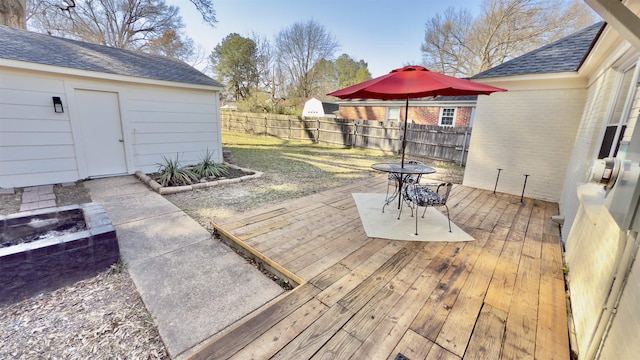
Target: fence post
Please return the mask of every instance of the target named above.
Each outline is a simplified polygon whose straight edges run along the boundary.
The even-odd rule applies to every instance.
[[[468,128],[465,128],[464,138],[463,141],[461,157],[460,162],[460,166],[463,166],[463,164],[465,157],[466,145],[468,134]]]
[[[267,120],[268,122],[266,115],[264,118],[264,127],[265,131],[264,135],[267,136],[268,136],[268,129]]]
[[[357,120],[354,119],[353,124],[353,136],[352,141],[353,147],[357,148],[358,146],[357,138],[358,136],[357,125]]]
[[[354,119],[351,123],[352,130],[350,133],[350,145],[352,149],[355,147],[356,126],[356,125],[355,121]]]

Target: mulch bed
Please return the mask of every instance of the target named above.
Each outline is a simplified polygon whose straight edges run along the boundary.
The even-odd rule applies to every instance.
[[[169,357],[151,317],[147,311],[128,273],[122,269],[120,265],[114,265],[112,269],[102,272],[96,276],[51,292],[47,292],[21,302],[0,307],[0,359],[7,359],[168,359]]]

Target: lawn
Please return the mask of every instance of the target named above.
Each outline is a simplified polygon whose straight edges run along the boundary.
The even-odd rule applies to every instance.
[[[304,196],[320,191],[345,185],[355,180],[370,178],[374,181],[385,181],[382,174],[371,169],[370,165],[376,162],[399,161],[401,156],[374,150],[356,149],[264,136],[222,132],[223,149],[230,151],[235,165],[263,172],[265,174],[260,178],[236,184],[165,196],[171,201],[205,226],[218,217],[233,216],[255,207]],[[463,169],[454,163],[422,159],[418,159],[437,169],[437,173],[428,177],[434,180],[447,181],[460,183],[462,179]]]

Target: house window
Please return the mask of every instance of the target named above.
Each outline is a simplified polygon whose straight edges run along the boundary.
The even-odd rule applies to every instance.
[[[455,112],[455,108],[441,108],[440,112],[439,123],[440,126],[454,126]]]
[[[389,107],[388,106],[387,111],[386,121],[392,121],[399,122],[400,120],[400,107]]]
[[[606,127],[600,149],[598,155],[598,159],[609,157],[615,157],[619,149],[621,140],[622,140],[628,123],[629,115],[635,93],[635,89],[637,85],[638,77],[635,65],[621,72],[615,98],[613,108]]]

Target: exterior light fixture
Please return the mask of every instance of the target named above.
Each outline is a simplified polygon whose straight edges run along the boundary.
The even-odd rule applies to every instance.
[[[53,101],[54,109],[55,113],[63,113],[64,111],[62,102],[60,97],[52,97]]]

